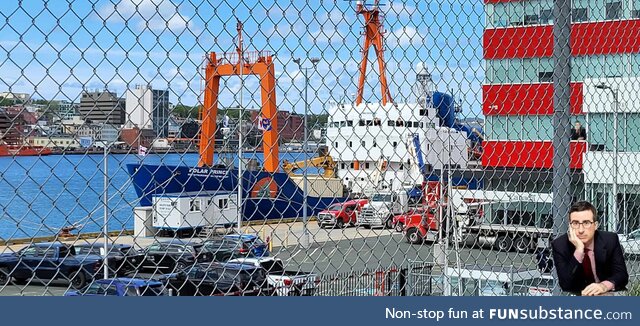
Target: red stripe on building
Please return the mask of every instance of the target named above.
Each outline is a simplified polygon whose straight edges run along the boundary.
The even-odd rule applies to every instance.
[[[536,83],[534,84],[513,84],[491,85],[483,85],[483,111],[484,115],[553,115],[553,83]],[[570,101],[571,114],[582,114],[583,98],[583,88],[582,83],[572,83]]]
[[[486,4],[499,3],[503,3],[514,2],[525,1],[523,0],[484,0],[484,3]]]
[[[640,19],[584,23],[573,24],[571,34],[572,56],[609,54],[640,53]],[[511,27],[505,28],[485,29],[483,36],[484,59],[526,58],[535,57],[551,57],[553,53],[553,26],[548,24],[543,26]]]
[[[553,168],[553,147],[551,141],[484,141],[483,146],[482,165],[485,167],[500,167],[523,168]],[[575,169],[582,169],[583,165],[582,155],[587,149],[587,142],[581,141],[572,141],[570,144],[570,153],[571,159],[570,164],[570,168]]]

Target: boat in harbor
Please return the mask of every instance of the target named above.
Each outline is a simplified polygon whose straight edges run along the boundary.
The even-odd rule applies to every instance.
[[[35,146],[23,145],[12,145],[0,144],[0,157],[7,156],[39,156],[48,155],[52,154],[52,150],[46,147]]]
[[[238,24],[238,45],[236,53],[210,54],[205,67],[207,85],[204,92],[203,121],[200,142],[200,161],[198,167],[137,164],[127,165],[142,206],[151,206],[153,195],[173,193],[224,191],[236,191],[240,187],[242,217],[244,221],[302,217],[306,201],[308,216],[316,215],[332,204],[346,201],[348,196],[365,194],[367,189],[375,189],[383,185],[395,190],[419,187],[426,181],[440,180],[435,172],[450,167],[466,169],[468,160],[469,132],[455,120],[454,99],[449,95],[433,91],[430,75],[424,66],[419,67],[416,86],[417,102],[408,104],[394,103],[388,89],[384,70],[383,43],[381,33],[370,33],[382,29],[377,6],[371,10],[358,3],[357,12],[365,17],[365,44],[375,45],[381,71],[382,99],[380,103],[364,103],[362,97],[368,58],[364,55],[356,103],[336,103],[329,109],[330,117],[326,139],[327,152],[305,162],[279,162],[279,154],[274,66],[271,54],[265,51],[243,52],[241,23]],[[214,159],[218,91],[221,76],[259,75],[263,106],[257,127],[263,132],[263,167],[244,167],[241,171],[231,164],[215,164]],[[292,171],[312,167],[323,169],[320,173],[300,175]],[[406,161],[417,158],[421,163],[421,171],[415,171]],[[307,179],[306,195],[302,190]],[[465,183],[465,180],[454,180],[454,183]]]

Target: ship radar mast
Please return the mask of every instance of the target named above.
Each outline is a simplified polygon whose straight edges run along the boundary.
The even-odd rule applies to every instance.
[[[413,88],[414,88],[414,92],[418,102],[421,105],[425,108],[429,108],[433,107],[433,103],[432,99],[434,88],[433,90],[433,85],[432,76],[428,70],[425,63],[419,62],[416,66],[416,83]]]

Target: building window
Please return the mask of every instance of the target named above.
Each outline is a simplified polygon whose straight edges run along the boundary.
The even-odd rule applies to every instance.
[[[571,18],[572,22],[583,22],[588,21],[588,9],[586,8],[574,8],[572,9]]]
[[[553,9],[542,9],[540,12],[540,16],[539,20],[540,24],[553,24]]]
[[[352,161],[350,164],[350,168],[353,169],[355,168],[355,165]]]
[[[534,25],[539,23],[539,18],[538,14],[525,14],[524,19],[524,25]]]
[[[361,141],[361,144],[364,148],[366,146],[365,143],[365,141]]]
[[[538,72],[538,81],[541,82],[552,82],[553,80],[553,75],[554,63],[552,58],[540,58]]]
[[[393,148],[396,148],[397,146],[397,142],[393,142],[392,144]]]
[[[359,126],[365,126],[365,120],[359,120]]]
[[[352,146],[352,141],[350,141],[348,142],[350,149]]]
[[[218,202],[218,207],[221,209],[225,209],[229,207],[228,203],[228,199],[226,198],[222,199],[219,199]]]
[[[377,143],[374,139],[373,144],[372,146],[374,147],[377,147]]]
[[[388,122],[388,126],[394,127],[395,125],[395,121],[391,120],[389,121]]]
[[[335,144],[335,146],[333,147],[338,148],[338,142],[335,142],[334,146]]]
[[[353,121],[351,120],[347,120],[346,123],[348,127],[352,127],[353,125]]]
[[[420,109],[419,111],[419,115],[422,116],[427,116],[428,118],[429,114],[429,110],[427,109]]]
[[[620,1],[613,1],[611,2],[606,3],[605,8],[605,12],[606,12],[605,16],[607,20],[621,19],[622,15],[622,2]]]
[[[370,168],[370,164],[371,163],[367,162],[365,164],[365,169],[369,169]]]
[[[194,199],[190,201],[190,212],[199,212],[201,211],[201,207],[200,206],[201,202],[200,199]]]

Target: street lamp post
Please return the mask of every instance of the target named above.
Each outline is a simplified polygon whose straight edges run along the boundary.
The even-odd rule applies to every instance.
[[[618,197],[618,165],[618,116],[619,106],[618,89],[611,87],[603,82],[595,86],[596,88],[611,91],[614,100],[613,125],[613,130],[614,134],[613,141],[613,166],[612,171],[613,175],[612,184],[613,200],[612,202],[613,218],[608,219],[608,231],[617,231],[616,226],[618,218],[618,205],[617,201]]]
[[[301,247],[308,248],[310,242],[308,228],[308,203],[307,199],[308,195],[308,189],[307,162],[308,158],[306,156],[308,152],[308,133],[307,118],[309,110],[308,95],[308,91],[309,77],[308,73],[309,67],[305,68],[302,66],[302,62],[300,58],[292,59],[298,66],[301,71],[304,71],[305,84],[304,91],[304,100],[305,104],[304,113],[303,132],[304,130],[303,151],[305,154],[303,176],[303,231],[301,241]],[[310,68],[316,69],[316,65],[321,60],[318,58],[309,58],[309,61],[314,65]]]

